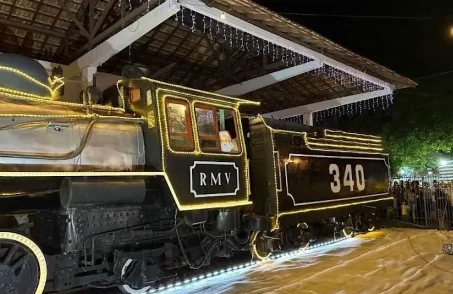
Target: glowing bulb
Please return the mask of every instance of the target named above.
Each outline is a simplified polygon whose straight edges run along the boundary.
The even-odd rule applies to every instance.
[[[226,17],[225,13],[223,11],[220,16],[220,17],[223,21]]]
[[[453,37],[453,25],[450,29],[450,36]]]

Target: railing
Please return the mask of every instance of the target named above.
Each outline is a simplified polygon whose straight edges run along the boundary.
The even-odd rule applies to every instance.
[[[423,227],[444,230],[448,230],[453,227],[453,181],[444,181],[441,177],[431,176],[432,177],[416,178],[395,179],[391,188],[391,192],[395,198],[393,207],[388,209],[387,213],[388,217]]]

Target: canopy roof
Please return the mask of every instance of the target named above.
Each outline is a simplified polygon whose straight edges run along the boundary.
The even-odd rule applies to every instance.
[[[215,22],[208,25],[206,17],[186,9],[175,17],[169,18],[103,64],[98,70],[111,73],[120,74],[123,66],[131,63],[146,66],[152,78],[184,86],[213,91],[290,67],[275,56],[269,48],[262,48],[267,44],[253,41],[248,49],[241,48],[241,41],[234,30],[222,31],[222,23],[219,30]],[[38,59],[64,64],[69,64],[164,1],[150,0],[15,0],[0,3],[0,22],[3,34],[0,43],[0,51],[20,53]],[[346,49],[314,32],[279,15],[251,1],[243,0],[201,0],[210,7],[214,7],[276,35],[314,51],[390,84],[395,89],[415,86],[414,82]],[[366,92],[379,89],[366,87],[326,65],[319,69],[310,71],[244,94],[245,98],[262,102],[259,111],[268,112]],[[303,56],[298,64],[311,62],[311,58]],[[138,27],[147,24],[138,22]]]

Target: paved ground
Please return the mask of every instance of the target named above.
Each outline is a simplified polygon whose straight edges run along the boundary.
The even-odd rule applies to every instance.
[[[180,289],[159,293],[192,294],[211,294],[215,293],[236,294],[250,293],[254,294],[269,293],[300,294],[304,293],[317,294],[346,294],[365,293],[369,294],[386,293],[390,294],[429,293],[453,293],[453,256],[442,254],[442,244],[447,243],[453,243],[453,232],[441,232],[433,230],[424,230],[408,228],[397,229],[386,229],[353,238],[343,242],[276,261],[266,262],[233,274],[228,274],[198,282]],[[111,291],[85,291],[79,294],[96,293],[119,293]]]

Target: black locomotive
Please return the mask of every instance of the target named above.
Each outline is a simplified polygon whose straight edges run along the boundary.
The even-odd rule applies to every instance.
[[[157,282],[172,278],[183,269],[194,270],[208,266],[217,258],[234,258],[238,253],[250,251],[256,258],[266,258],[275,251],[298,248],[314,240],[328,227],[334,232],[347,234],[374,229],[376,210],[390,201],[388,160],[379,137],[321,129],[262,117],[241,117],[240,106],[259,104],[254,102],[164,83],[143,77],[123,80],[100,96],[92,87],[84,91],[81,104],[54,100],[62,86],[62,78],[49,78],[37,62],[13,55],[2,55],[0,61],[2,78],[0,108],[0,293],[28,293],[57,292],[87,285],[97,287],[118,287],[125,293],[143,293]]]

